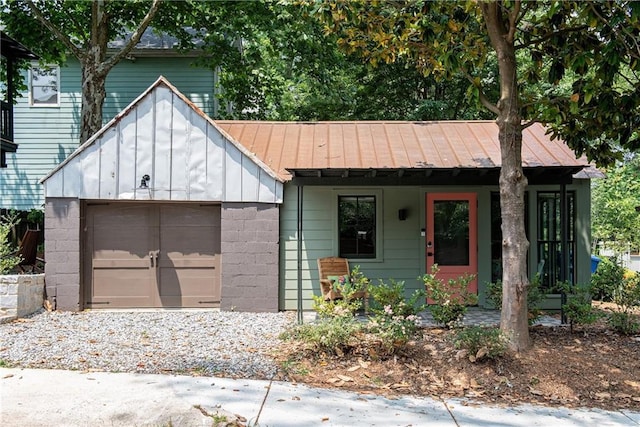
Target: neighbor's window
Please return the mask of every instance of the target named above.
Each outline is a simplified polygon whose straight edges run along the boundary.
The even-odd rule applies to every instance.
[[[59,105],[59,67],[55,66],[46,66],[32,65],[30,72],[29,86],[30,92],[30,101],[32,106],[55,106]]]
[[[339,256],[346,258],[376,258],[376,197],[371,195],[360,195],[356,196],[338,196]]]

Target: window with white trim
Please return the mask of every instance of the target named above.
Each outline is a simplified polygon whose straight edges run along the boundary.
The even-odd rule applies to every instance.
[[[36,64],[31,67],[29,75],[30,106],[59,106],[59,101],[60,84],[59,82],[60,68],[57,66],[41,66]]]

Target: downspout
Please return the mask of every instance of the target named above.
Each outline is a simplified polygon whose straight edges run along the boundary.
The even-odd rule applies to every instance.
[[[297,319],[299,324],[303,324],[303,312],[302,289],[302,245],[303,207],[303,186],[299,184],[297,195],[297,283]]]

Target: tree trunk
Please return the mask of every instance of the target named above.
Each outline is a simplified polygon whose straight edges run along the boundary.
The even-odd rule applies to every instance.
[[[499,116],[498,121],[502,163],[500,175],[500,197],[502,224],[502,259],[503,275],[502,279],[503,291],[501,319],[501,330],[508,337],[509,347],[512,351],[521,351],[529,348],[527,293],[529,284],[527,270],[527,255],[529,244],[525,232],[524,214],[525,210],[524,195],[527,184],[527,180],[523,173],[521,158],[522,134],[521,124],[503,120]]]
[[[507,336],[510,350],[517,352],[527,349],[530,345],[528,326],[527,292],[529,284],[527,272],[527,255],[529,244],[525,234],[524,195],[528,183],[522,168],[522,129],[517,82],[517,66],[514,42],[515,25],[519,11],[519,2],[515,2],[514,8],[510,13],[495,2],[481,4],[483,15],[491,43],[497,54],[500,80],[500,99],[497,105],[498,111],[497,123],[499,128],[499,138],[502,162],[499,182],[502,225],[502,260],[503,274],[502,279],[503,291],[501,321],[501,330]]]
[[[102,111],[104,102],[106,95],[105,85],[106,81],[106,75],[98,72],[96,63],[85,63],[82,67],[82,97],[80,139],[81,144],[87,140],[102,127]]]

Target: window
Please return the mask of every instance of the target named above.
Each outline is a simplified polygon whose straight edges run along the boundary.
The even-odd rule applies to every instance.
[[[352,196],[338,196],[338,222],[339,244],[339,256],[345,258],[376,258],[376,196],[370,195],[354,195]]]
[[[43,67],[35,65],[31,67],[30,74],[30,102],[32,106],[59,106],[59,66]]]
[[[561,199],[560,192],[542,192],[537,195],[538,215],[538,241],[537,246],[539,263],[544,261],[543,273],[541,279],[542,288],[553,292],[555,286],[560,280],[560,271],[562,260],[562,240],[560,210]],[[567,274],[567,280],[572,283],[575,259],[573,255],[575,251],[575,212],[574,205],[575,194],[567,191],[567,201],[568,209],[567,216],[568,222],[567,239],[569,254],[569,262]]]

